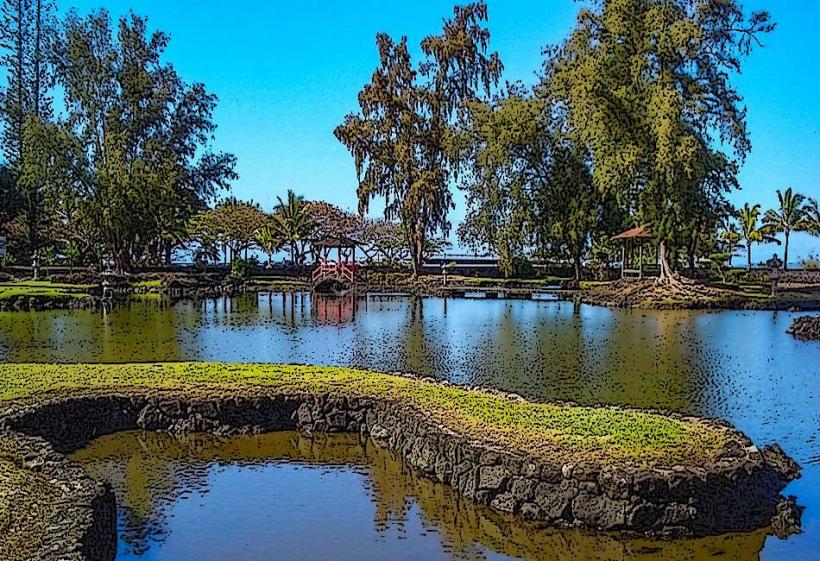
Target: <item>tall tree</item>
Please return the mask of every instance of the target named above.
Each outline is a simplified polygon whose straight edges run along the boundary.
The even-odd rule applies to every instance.
[[[31,108],[31,96],[28,86],[31,82],[30,51],[30,0],[3,0],[0,10],[0,45],[3,51],[1,60],[6,74],[6,87],[2,90],[3,146],[4,155],[12,170],[19,169],[22,147],[23,126],[25,119]]]
[[[752,267],[752,244],[757,243],[773,242],[780,243],[775,237],[771,235],[771,227],[764,225],[759,225],[759,220],[761,212],[761,204],[752,205],[745,203],[743,208],[739,209],[737,216],[739,227],[740,239],[743,243],[746,251],[747,259],[747,271],[751,271]]]
[[[148,33],[146,19],[134,14],[119,20],[114,31],[108,12],[101,10],[81,19],[74,11],[67,18],[58,50],[57,74],[64,91],[69,124],[82,146],[85,174],[79,178],[86,208],[118,269],[129,269],[139,262],[165,255],[180,241],[179,232],[184,224],[235,177],[233,155],[212,152],[208,146],[215,128],[212,116],[217,99],[198,83],[188,84],[181,79],[172,66],[161,61],[170,37],[161,32]]]
[[[468,103],[469,118],[465,120],[459,141],[468,157],[464,157],[459,177],[459,186],[466,194],[466,217],[458,229],[459,241],[475,251],[489,251],[498,255],[500,271],[507,277],[513,275],[513,262],[533,246],[535,221],[533,215],[534,195],[546,171],[544,140],[548,136],[544,124],[544,104],[537,100],[525,97],[522,92],[515,92],[491,104],[472,102]]]
[[[476,98],[482,91],[486,94],[498,81],[503,67],[496,53],[488,54],[489,33],[484,26],[488,15],[484,1],[455,7],[453,19],[445,20],[443,34],[425,38],[421,45],[426,58],[418,68],[413,66],[405,37],[397,43],[384,33],[377,36],[380,63],[371,80],[359,94],[360,114],[349,114],[335,132],[336,137],[349,149],[354,158],[359,178],[358,194],[361,212],[366,212],[373,198],[385,198],[385,218],[402,223],[409,249],[414,276],[420,273],[427,237],[449,230],[448,212],[453,206],[450,183],[458,155],[449,148],[454,114],[466,101]]]
[[[475,249],[486,248],[498,255],[500,268],[507,277],[513,273],[513,260],[529,251],[543,258],[566,259],[573,264],[575,281],[581,281],[583,256],[590,246],[593,237],[603,226],[604,196],[593,186],[588,155],[568,131],[568,125],[546,89],[534,95],[515,85],[509,93],[491,104],[472,102],[468,104],[470,114],[459,138],[460,150],[468,155],[460,173],[460,187],[466,191],[467,217],[459,229],[461,241]]]
[[[593,181],[599,192],[610,193],[640,216],[641,221],[650,224],[660,248],[661,282],[676,282],[666,255],[677,233],[692,225],[685,212],[692,201],[712,199],[699,196],[717,165],[743,160],[751,148],[741,98],[732,83],[732,75],[741,69],[741,58],[760,42],[761,35],[775,28],[766,12],[756,12],[747,17],[736,0],[716,2],[695,0],[594,0],[580,12],[576,29],[546,65],[545,82],[566,107],[569,123],[582,145],[589,149],[594,162]],[[721,191],[733,187],[723,183]],[[718,152],[725,147],[730,153]]]
[[[3,89],[0,104],[0,119],[4,123],[3,136],[4,154],[15,176],[16,186],[23,204],[21,209],[25,216],[28,252],[35,255],[41,247],[41,231],[47,223],[47,218],[42,211],[44,191],[50,187],[31,179],[31,174],[25,185],[21,184],[20,179],[27,155],[37,158],[38,147],[27,144],[26,139],[38,138],[38,131],[26,130],[47,125],[51,118],[51,90],[53,86],[52,58],[50,49],[54,42],[54,16],[56,9],[53,0],[2,0],[0,7],[0,48],[3,52],[0,63],[5,69],[7,87]]]
[[[784,257],[783,262],[784,270],[788,270],[788,260],[790,235],[794,231],[804,231],[809,229],[807,200],[805,196],[795,192],[789,187],[785,191],[777,190],[778,208],[767,210],[762,221],[774,232],[784,234]]]

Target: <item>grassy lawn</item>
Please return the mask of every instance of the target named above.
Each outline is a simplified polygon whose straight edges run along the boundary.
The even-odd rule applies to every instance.
[[[0,283],[0,300],[19,297],[44,297],[58,299],[62,298],[69,299],[85,299],[90,297],[88,290],[93,287],[90,285],[82,285],[58,283],[54,283],[46,281],[23,281],[14,283]]]
[[[145,280],[137,281],[130,284],[133,288],[156,289],[160,289],[163,285],[163,281],[160,279],[153,279],[149,280]]]
[[[45,390],[157,388],[221,391],[246,386],[274,388],[284,392],[338,393],[353,397],[378,396],[406,403],[431,418],[468,437],[492,442],[556,461],[635,462],[645,464],[699,464],[714,457],[728,438],[725,432],[699,422],[678,420],[659,414],[632,410],[533,403],[482,391],[476,391],[393,375],[343,368],[279,365],[196,363],[169,363],[163,364],[89,365],[0,364],[0,400],[30,397]]]

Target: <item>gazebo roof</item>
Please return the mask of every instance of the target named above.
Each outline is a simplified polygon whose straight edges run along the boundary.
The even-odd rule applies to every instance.
[[[643,225],[626,231],[612,237],[611,240],[618,240],[641,239],[650,239],[653,237],[649,230],[648,226]]]
[[[339,236],[337,237],[330,237],[322,239],[314,240],[311,242],[314,247],[339,248],[354,248],[363,244],[359,241],[346,236]]]

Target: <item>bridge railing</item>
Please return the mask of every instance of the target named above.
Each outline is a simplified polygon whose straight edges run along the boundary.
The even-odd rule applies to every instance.
[[[312,279],[315,284],[326,279],[335,279],[353,284],[355,275],[355,264],[331,262],[323,262],[312,272]]]

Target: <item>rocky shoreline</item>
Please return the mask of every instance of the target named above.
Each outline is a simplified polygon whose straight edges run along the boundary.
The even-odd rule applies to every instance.
[[[802,340],[809,340],[820,341],[820,316],[803,316],[795,319],[788,331],[788,332],[796,338]]]
[[[94,298],[90,296],[83,298],[60,296],[59,297],[38,295],[19,295],[0,300],[0,311],[35,311],[73,309],[85,309],[95,307],[97,303]]]
[[[137,429],[184,434],[202,432],[223,436],[297,429],[305,434],[355,432],[395,451],[424,476],[454,488],[465,498],[498,511],[549,525],[668,538],[709,535],[770,527],[777,533],[787,534],[798,530],[801,509],[779,494],[789,481],[799,477],[799,467],[776,446],[758,449],[743,435],[720,421],[699,420],[730,435],[727,446],[711,465],[600,465],[578,456],[556,462],[495,446],[491,442],[468,439],[446,426],[437,424],[408,404],[377,396],[364,398],[333,394],[294,393],[260,387],[237,390],[204,391],[157,390],[79,391],[63,395],[41,395],[0,405],[0,438],[13,440],[28,470],[48,470],[66,482],[66,500],[58,507],[53,535],[43,545],[41,559],[56,559],[54,552],[64,554],[60,559],[112,560],[110,545],[115,538],[113,497],[109,489],[91,480],[62,456],[105,434]]]
[[[578,292],[577,298],[581,303],[604,307],[646,310],[670,310],[695,309],[716,310],[805,311],[820,309],[820,292],[812,293],[815,297],[799,298],[782,295],[776,299],[772,299],[767,296],[754,296],[740,294],[734,291],[709,286],[687,279],[681,279],[675,287],[660,286],[653,278],[643,280],[621,280],[607,285]]]
[[[116,502],[114,494],[110,487],[93,479],[79,466],[71,462],[62,454],[56,451],[46,439],[0,429],[0,438],[6,451],[17,457],[21,468],[43,475],[57,496],[52,513],[45,521],[45,530],[39,541],[27,553],[33,561],[90,561],[114,559],[117,547]],[[26,524],[27,512],[17,514]]]

